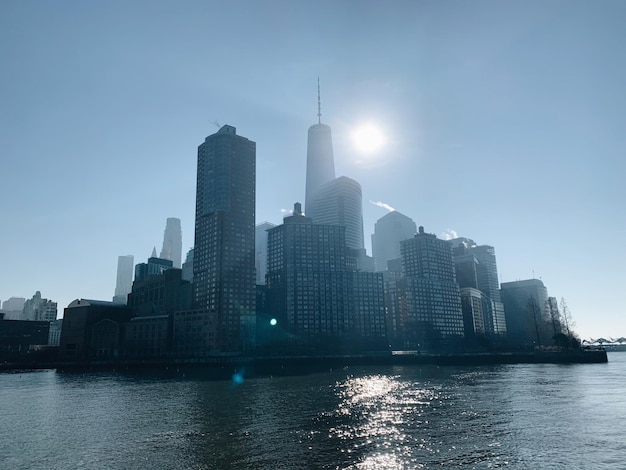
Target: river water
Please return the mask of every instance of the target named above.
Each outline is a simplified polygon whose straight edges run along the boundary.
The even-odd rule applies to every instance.
[[[211,380],[195,377],[161,377],[115,373],[64,373],[49,371],[0,373],[0,469],[160,469],[295,468],[413,469],[448,468],[579,469],[626,468],[626,352],[609,353],[609,364],[559,365],[503,365],[468,367],[398,366],[349,368],[299,376],[248,378],[241,380]]]

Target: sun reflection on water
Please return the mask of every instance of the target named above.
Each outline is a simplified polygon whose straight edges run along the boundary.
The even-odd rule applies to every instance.
[[[335,409],[322,418],[329,422],[328,439],[338,440],[338,446],[342,453],[349,454],[353,463],[356,452],[358,462],[354,468],[372,469],[389,468],[401,468],[411,461],[411,468],[424,468],[421,464],[415,460],[415,452],[421,450],[428,452],[431,446],[426,430],[430,425],[424,412],[434,403],[438,404],[446,399],[440,390],[401,380],[399,376],[387,375],[369,375],[361,377],[349,377],[345,380],[336,382],[334,386],[335,392],[340,401]]]

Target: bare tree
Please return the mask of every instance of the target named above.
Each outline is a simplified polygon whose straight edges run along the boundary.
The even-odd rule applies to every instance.
[[[553,337],[556,337],[557,334],[561,333],[561,321],[559,309],[556,303],[556,299],[551,298],[546,300],[544,310],[550,313],[550,320],[552,325],[553,333]],[[550,299],[554,299],[553,303]]]
[[[537,345],[540,347],[541,345],[539,329],[539,324],[542,320],[541,315],[541,309],[537,302],[535,298],[531,296],[528,300],[526,309],[531,318],[533,319],[534,323],[537,341]]]
[[[562,321],[565,328],[565,332],[568,337],[572,337],[573,331],[574,326],[575,328],[575,322],[574,322],[570,311],[564,298],[562,296],[560,305],[561,315]]]

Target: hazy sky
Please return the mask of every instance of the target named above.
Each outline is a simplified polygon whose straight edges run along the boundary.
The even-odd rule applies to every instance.
[[[368,250],[375,221],[388,212],[369,201],[387,203],[439,236],[455,233],[495,247],[501,282],[540,277],[553,297],[565,297],[582,336],[626,336],[625,282],[626,200],[626,1],[610,1],[355,1],[25,1],[0,1],[0,299],[32,296],[36,290],[59,303],[59,315],[74,298],[112,299],[118,255],[131,254],[144,263],[155,245],[160,250],[167,216],[182,219],[184,253],[193,245],[197,145],[226,123],[257,144],[257,221],[282,222],[283,211],[304,200],[307,128],[317,121],[317,76],[322,86],[322,121],[333,128],[336,173],[357,179],[363,187],[365,237]],[[375,122],[390,140],[379,153],[359,155],[348,135],[363,122]]]

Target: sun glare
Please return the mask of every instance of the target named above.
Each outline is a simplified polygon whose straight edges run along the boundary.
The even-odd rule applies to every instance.
[[[354,129],[351,134],[351,138],[354,145],[359,152],[367,154],[375,153],[383,147],[387,142],[387,138],[379,127],[373,124],[364,124]]]

